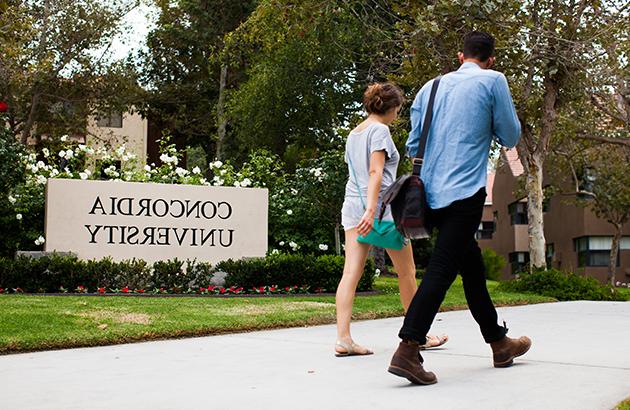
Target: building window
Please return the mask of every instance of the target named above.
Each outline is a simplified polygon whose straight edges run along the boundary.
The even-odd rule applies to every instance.
[[[522,272],[527,271],[529,266],[529,252],[514,252],[509,254],[509,260],[511,267],[511,273],[516,274]]]
[[[610,258],[610,252],[612,245],[612,237],[594,236],[582,237],[574,239],[574,247],[578,257],[578,267],[603,267],[608,266]],[[617,266],[620,266],[619,254],[618,252]],[[624,249],[621,245],[620,249]],[[623,238],[621,242],[623,243]]]
[[[527,202],[516,202],[508,205],[508,211],[510,215],[511,225],[524,225],[528,224],[527,211]]]
[[[479,226],[478,230],[475,237],[479,240],[480,239],[492,239],[495,228],[495,226],[494,221],[482,221]]]
[[[122,128],[123,121],[123,117],[122,112],[112,112],[98,117],[97,124],[100,127],[118,128]]]
[[[551,268],[552,266],[555,251],[554,249],[554,245],[555,244],[551,243],[546,245],[546,264],[548,268]]]

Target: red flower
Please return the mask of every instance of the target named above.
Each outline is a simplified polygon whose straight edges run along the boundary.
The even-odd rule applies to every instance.
[[[203,293],[204,292],[206,291],[206,288],[201,287],[200,286],[199,291]]]
[[[220,287],[220,293],[223,294],[226,292],[226,289],[222,287],[221,289]]]
[[[98,292],[102,294],[105,293],[105,289],[104,287],[100,287],[99,289],[98,287]]]
[[[285,291],[289,291],[291,288],[288,286],[284,288]]]
[[[4,112],[8,111],[8,104],[4,101],[0,101],[0,112]]]
[[[213,290],[217,287],[215,286],[210,286],[206,289],[210,292],[215,291]]]
[[[137,289],[136,292],[139,293],[145,293],[145,290],[143,289]]]
[[[129,289],[126,285],[125,287],[121,289],[122,294],[123,293],[128,293],[129,291]]]
[[[0,288],[0,294],[4,293],[4,288]]]

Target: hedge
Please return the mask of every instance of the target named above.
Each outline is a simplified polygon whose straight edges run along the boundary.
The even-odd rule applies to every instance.
[[[327,255],[318,256],[289,254],[277,254],[265,258],[242,260],[230,260],[219,263],[216,268],[217,270],[227,272],[226,285],[231,286],[241,286],[247,289],[269,284],[277,285],[282,288],[295,285],[307,285],[316,290],[332,292],[336,289],[341,278],[345,259],[341,256]],[[368,259],[358,286],[359,291],[372,290],[374,279],[375,267],[372,260]]]
[[[596,279],[589,277],[585,277],[572,273],[563,272],[555,269],[550,269],[546,270],[539,270],[532,273],[521,273],[518,279],[500,283],[499,289],[510,292],[531,293],[555,298],[561,301],[586,300],[602,301],[621,300],[627,300],[624,296],[610,286],[601,285]]]
[[[290,286],[286,293],[335,291],[343,271],[344,257],[325,255],[321,256],[280,254],[263,258],[221,262],[214,268],[208,263],[175,260],[161,261],[150,264],[145,261],[136,259],[127,261],[115,262],[108,258],[97,260],[83,261],[74,256],[52,254],[39,258],[21,256],[14,259],[0,258],[0,293],[20,292],[35,293],[81,292],[106,293],[115,292],[132,293],[136,291],[158,293],[277,293]],[[375,269],[371,259],[367,264],[359,285],[359,291],[372,289]],[[216,271],[228,272],[225,289],[212,287],[210,281]]]

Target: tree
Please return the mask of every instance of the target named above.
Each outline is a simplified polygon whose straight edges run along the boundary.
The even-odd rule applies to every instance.
[[[363,24],[362,15],[366,6],[375,2],[337,0],[333,1],[309,0],[300,2],[288,0],[266,0],[261,2],[246,22],[226,37],[226,46],[222,61],[245,61],[247,79],[229,94],[227,102],[228,114],[234,133],[231,149],[232,155],[237,155],[244,149],[263,146],[282,156],[291,168],[301,160],[317,156],[319,151],[325,151],[333,146],[339,128],[346,126],[359,111],[362,91],[367,83],[379,77],[377,50],[383,43],[375,39],[381,35],[378,29],[381,19],[374,17],[371,31]]]
[[[20,138],[24,144],[29,137],[55,132],[85,134],[87,116],[114,109],[125,110],[133,104],[133,97],[138,92],[132,67],[122,62],[110,62],[108,49],[115,35],[119,33],[122,18],[137,4],[137,0],[130,0],[105,3],[94,0],[73,1],[69,0],[35,0],[23,2],[9,0],[0,18],[0,99],[6,100],[9,106],[8,123],[12,133]]]
[[[225,34],[235,29],[252,12],[257,0],[181,0],[177,1],[153,0],[159,10],[159,15],[155,28],[149,34],[147,40],[148,50],[139,54],[142,65],[142,81],[150,90],[144,112],[158,122],[162,128],[186,145],[203,147],[207,160],[223,157],[222,147],[227,125],[223,116],[225,89],[239,82],[240,70],[236,63],[230,70],[215,57],[223,48],[223,39]]]
[[[520,60],[523,70],[516,74],[520,81],[517,99],[519,116],[522,126],[522,137],[517,147],[521,161],[525,169],[526,187],[528,203],[528,228],[531,268],[545,267],[545,246],[542,205],[543,201],[543,167],[553,141],[569,131],[578,135],[585,132],[574,113],[584,110],[588,76],[595,68],[593,56],[594,51],[604,48],[609,29],[623,24],[622,10],[616,2],[562,1],[528,1],[523,7],[525,28],[519,39],[520,47],[527,51]],[[564,129],[558,128],[558,120],[563,117],[570,117],[573,123]]]
[[[591,207],[597,216],[609,222],[615,228],[611,246],[609,266],[609,278],[611,285],[615,286],[616,278],[616,267],[623,226],[630,217],[630,173],[628,173],[628,165],[630,161],[630,148],[624,147],[614,150],[599,148],[596,155],[597,161],[594,171],[593,191],[594,197],[591,203]]]

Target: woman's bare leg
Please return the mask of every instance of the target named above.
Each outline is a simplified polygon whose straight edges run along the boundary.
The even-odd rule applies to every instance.
[[[416,292],[417,288],[416,271],[411,244],[407,244],[403,249],[399,250],[387,249],[388,254],[393,263],[396,272],[398,276],[401,304],[402,303],[405,312],[406,312]]]
[[[405,314],[416,292],[417,288],[416,271],[411,244],[409,244],[399,251],[387,249],[388,254],[394,265],[394,268],[398,276],[399,283],[400,297]],[[437,336],[428,334],[426,347],[436,347],[448,342],[448,335]]]
[[[345,261],[343,275],[338,287],[336,295],[337,339],[347,344],[353,343],[350,333],[350,325],[353,303],[358,283],[363,273],[370,246],[356,241],[358,235],[355,229],[345,231]],[[358,353],[363,353],[368,350],[359,346],[354,346]],[[342,348],[336,346],[337,352],[343,352]]]

